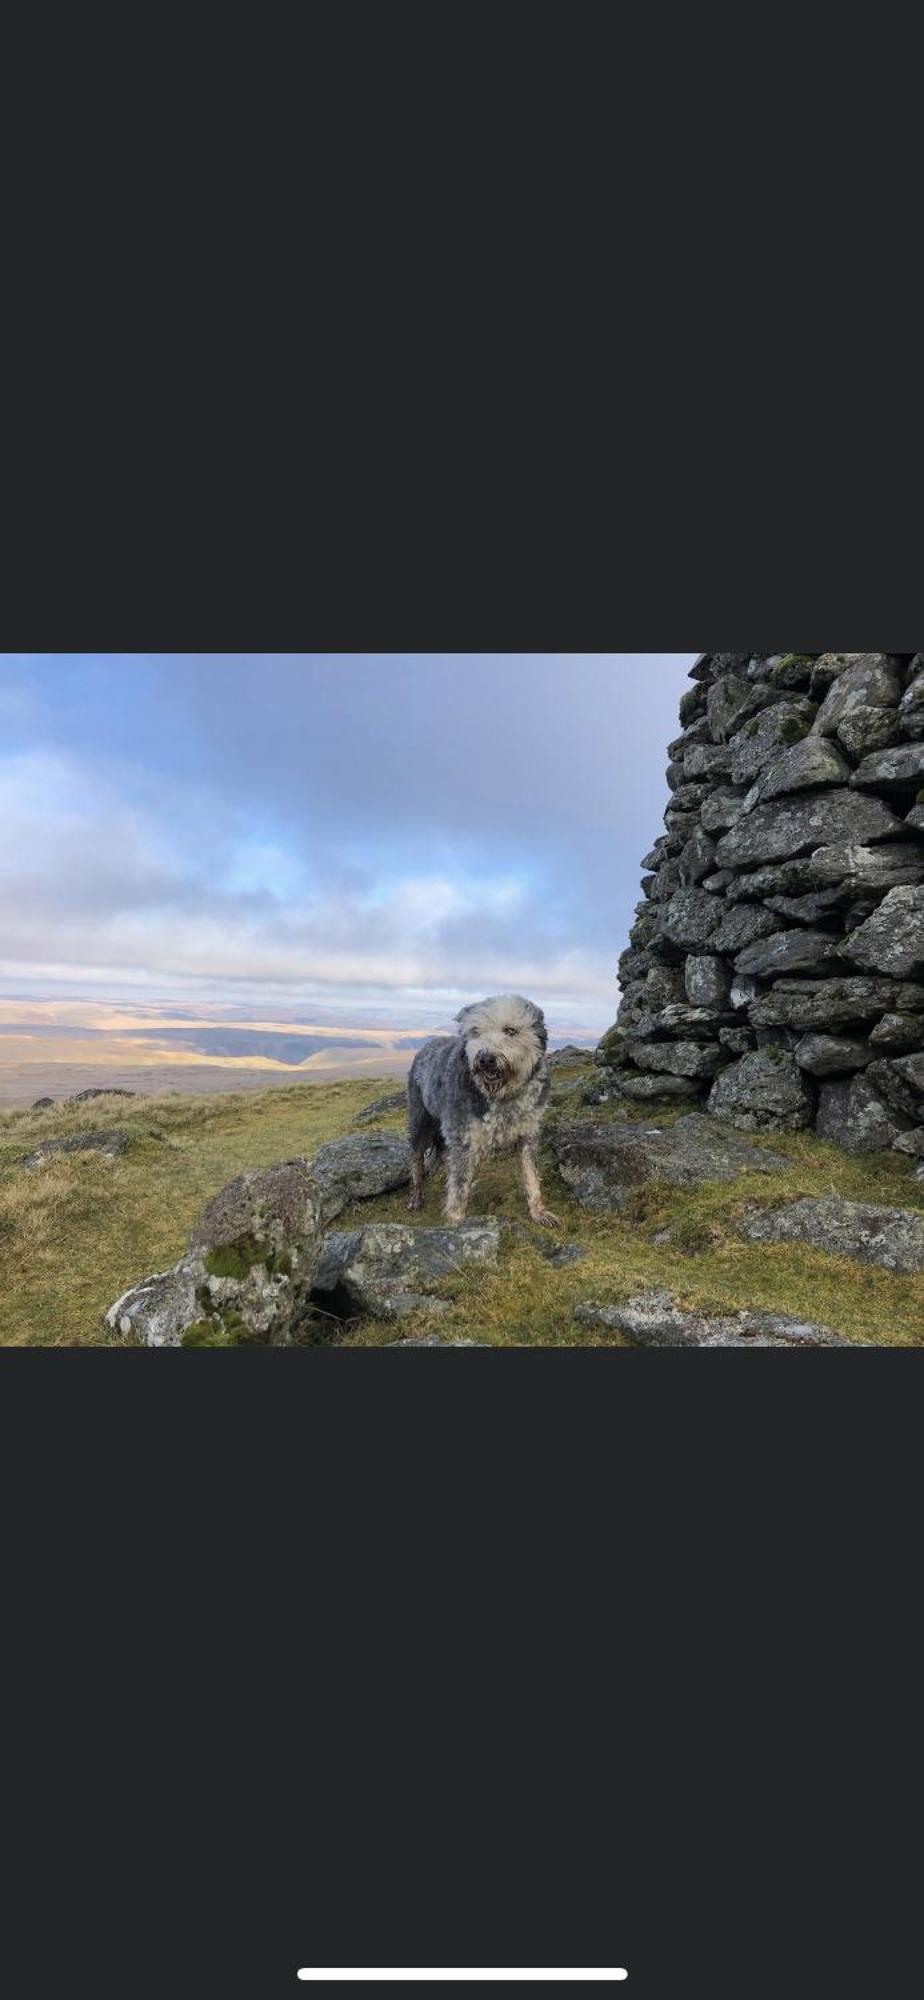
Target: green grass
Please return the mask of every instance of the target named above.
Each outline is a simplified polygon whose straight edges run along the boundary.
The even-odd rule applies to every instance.
[[[100,1325],[104,1310],[132,1281],[177,1261],[203,1204],[236,1172],[313,1151],[325,1140],[349,1130],[355,1113],[390,1087],[386,1078],[324,1085],[286,1086],[251,1094],[102,1100],[43,1113],[20,1111],[0,1115],[0,1342],[9,1345],[122,1345]],[[924,1346],[924,1276],[900,1277],[796,1245],[758,1246],[739,1241],[734,1227],[746,1206],[832,1193],[924,1211],[924,1190],[909,1161],[893,1153],[852,1158],[807,1134],[755,1142],[786,1158],[784,1172],[686,1191],[658,1184],[642,1188],[625,1218],[589,1215],[571,1199],[546,1148],[544,1179],[547,1200],[563,1220],[562,1240],[582,1243],[589,1255],[577,1265],[556,1269],[542,1256],[533,1232],[505,1231],[497,1271],[463,1271],[439,1287],[449,1313],[421,1312],[399,1326],[366,1322],[343,1331],[344,1345],[383,1345],[403,1335],[438,1331],[442,1339],[475,1338],[500,1346],[621,1346],[619,1338],[574,1325],[573,1306],[584,1298],[612,1304],[650,1286],[668,1287],[688,1307],[759,1307],[809,1318],[859,1341],[902,1346]],[[97,1126],[125,1128],[134,1141],[120,1160],[68,1155],[31,1174],[18,1164],[39,1140]],[[516,1160],[504,1157],[491,1162],[477,1185],[471,1212],[526,1220]],[[368,1220],[407,1220],[404,1191],[347,1211],[335,1226],[348,1229]],[[625,1107],[583,1108],[579,1096],[558,1091],[576,1072],[560,1077],[553,1114],[604,1121],[626,1117]],[[441,1221],[442,1177],[428,1181],[421,1223]],[[682,1107],[660,1113],[636,1109],[637,1121],[664,1125],[684,1114]],[[382,1121],[384,1129],[401,1129],[400,1112]],[[209,1344],[205,1322],[195,1330],[194,1343]]]
[[[56,1346],[120,1344],[100,1325],[102,1313],[134,1280],[175,1263],[185,1249],[192,1227],[207,1200],[238,1172],[314,1152],[323,1142],[348,1130],[355,1112],[384,1092],[381,1078],[356,1082],[279,1086],[264,1091],[191,1097],[175,1093],[134,1099],[109,1096],[81,1105],[61,1105],[43,1113],[19,1109],[0,1116],[0,1344]],[[92,1154],[63,1156],[30,1173],[19,1162],[42,1140],[98,1128],[126,1130],[133,1141],[121,1159],[107,1160]]]

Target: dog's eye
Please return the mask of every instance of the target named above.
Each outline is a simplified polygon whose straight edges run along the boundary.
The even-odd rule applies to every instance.
[[[514,1026],[509,1026],[505,1028],[505,1033],[509,1036],[516,1036],[520,1030]]]

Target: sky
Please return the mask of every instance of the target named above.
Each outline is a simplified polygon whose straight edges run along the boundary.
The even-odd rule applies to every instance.
[[[598,1035],[613,1019],[618,999],[616,965],[638,901],[641,858],[662,826],[667,742],[677,733],[677,705],[696,654],[496,655],[36,655],[0,655],[0,994],[223,1006],[351,1024],[439,1027],[467,999],[513,989],[538,999],[560,1031]]]

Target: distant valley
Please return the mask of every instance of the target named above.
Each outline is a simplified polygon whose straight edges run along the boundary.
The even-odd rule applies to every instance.
[[[0,1104],[28,1103],[41,1096],[57,1098],[100,1084],[140,1091],[178,1090],[198,1094],[219,1090],[263,1088],[274,1081],[324,1081],[365,1076],[402,1077],[427,1034],[447,1029],[449,1022],[435,1022],[432,1028],[412,1029],[249,1017],[243,1008],[162,1006],[77,1000],[0,999]],[[565,1033],[554,1040],[587,1039]]]

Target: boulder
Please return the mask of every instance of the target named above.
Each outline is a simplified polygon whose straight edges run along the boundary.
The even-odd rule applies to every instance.
[[[440,1303],[429,1295],[433,1286],[452,1272],[472,1264],[495,1267],[500,1243],[500,1224],[495,1220],[471,1220],[453,1227],[415,1227],[399,1224],[372,1224],[352,1232],[329,1232],[324,1241],[313,1282],[312,1296],[315,1307],[340,1319],[367,1317],[387,1319],[400,1318],[424,1305],[431,1309]]]
[[[830,1028],[875,1020],[886,1011],[918,1012],[924,1008],[924,984],[857,977],[814,981],[779,981],[773,990],[755,999],[749,1009],[749,1019],[754,1027],[786,1027],[805,1030]]]
[[[791,1132],[805,1129],[812,1124],[815,1111],[815,1093],[793,1056],[775,1047],[766,1047],[745,1055],[718,1076],[708,1099],[708,1110],[712,1116],[726,1120],[739,1130]]]
[[[888,1054],[899,1055],[924,1049],[924,1018],[920,1015],[888,1013],[876,1025],[870,1034],[870,1048],[878,1054]]]
[[[899,979],[912,979],[924,974],[924,884],[893,888],[871,916],[844,941],[843,955],[868,970],[883,973]]]
[[[189,1250],[207,1253],[223,1251],[246,1242],[249,1261],[256,1261],[251,1252],[273,1257],[302,1244],[307,1239],[312,1245],[316,1242],[320,1217],[319,1184],[308,1161],[298,1158],[265,1169],[248,1169],[225,1185],[207,1204],[191,1233]]]
[[[679,890],[659,911],[657,919],[657,931],[662,938],[677,949],[686,952],[697,951],[707,946],[710,937],[720,923],[722,913],[715,898],[699,887],[687,887]]]
[[[918,1159],[924,1159],[924,1125],[918,1125],[900,1134],[893,1142],[893,1150]]]
[[[24,1169],[31,1171],[42,1167],[55,1157],[81,1153],[96,1152],[109,1159],[115,1159],[125,1152],[129,1144],[129,1135],[123,1130],[102,1130],[82,1132],[67,1137],[42,1141],[34,1151],[23,1159],[21,1163]]]
[[[114,1331],[152,1347],[215,1347],[289,1344],[303,1318],[321,1236],[321,1192],[305,1160],[293,1160],[262,1170],[249,1170],[231,1181],[209,1202],[194,1229],[188,1253],[170,1270],[144,1279],[125,1292],[106,1313],[106,1324]]]
[[[728,909],[711,939],[711,945],[715,952],[733,957],[759,939],[774,935],[783,928],[781,920],[762,903],[744,901]]]
[[[878,1092],[868,1074],[855,1074],[851,1079],[822,1083],[819,1089],[819,1105],[816,1126],[818,1137],[837,1144],[846,1151],[859,1154],[890,1149],[898,1136],[909,1127],[911,1120],[893,1108]]]
[[[809,1198],[747,1218],[740,1231],[750,1242],[766,1244],[803,1243],[819,1250],[866,1264],[873,1264],[899,1274],[913,1274],[924,1271],[924,1213],[857,1203],[832,1195],[817,1200]]]
[[[899,719],[902,732],[907,739],[918,740],[924,738],[924,671],[918,671],[907,687],[899,707]]]
[[[716,841],[700,826],[685,845],[677,863],[682,886],[696,885],[716,870]]]
[[[751,785],[758,778],[774,755],[792,746],[807,735],[817,712],[815,704],[801,696],[783,701],[756,717],[750,719],[731,740],[730,778],[734,785]]]
[[[643,1103],[676,1100],[690,1100],[701,1096],[702,1084],[697,1079],[683,1076],[662,1073],[648,1074],[635,1074],[624,1072],[620,1075],[618,1087],[620,1096],[630,1101]],[[595,1101],[606,1101],[604,1097]]]
[[[813,726],[814,732],[823,736],[837,735],[843,723],[858,711],[875,710],[897,711],[902,691],[898,667],[888,654],[870,653],[844,657],[845,664],[834,680],[819,710]]]
[[[735,788],[724,786],[711,793],[701,808],[700,814],[701,824],[705,831],[712,833],[724,831],[734,825],[741,816],[744,809],[745,787]]]
[[[845,840],[864,842],[886,838],[901,831],[902,822],[882,800],[848,788],[816,793],[799,794],[757,806],[755,810],[741,819],[718,843],[717,854],[719,867],[748,868],[764,862],[798,855],[803,850]]]
[[[549,1134],[561,1176],[581,1205],[596,1212],[622,1212],[640,1187],[655,1179],[686,1188],[710,1181],[730,1182],[747,1173],[770,1174],[784,1170],[787,1163],[778,1156],[748,1143],[733,1132],[725,1131],[709,1116],[693,1113],[662,1129],[643,1124],[563,1122]]]
[[[850,891],[846,883],[800,896],[774,896],[767,899],[767,907],[783,920],[813,926],[833,918],[850,899]]]
[[[903,1080],[915,1095],[924,1100],[924,1054],[919,1053],[896,1059],[890,1066]]]
[[[913,1057],[910,1071],[906,1066],[905,1059],[884,1057],[876,1051],[876,1060],[871,1064],[867,1073],[871,1085],[885,1102],[903,1116],[903,1127],[918,1122],[924,1107],[924,1064],[917,1058],[919,1067],[916,1072]]]
[[[735,735],[747,720],[781,698],[778,692],[764,684],[756,684],[735,674],[726,674],[716,680],[709,689],[706,707],[710,731],[715,742],[723,742]]]
[[[150,1347],[180,1347],[187,1330],[202,1323],[204,1316],[197,1297],[198,1288],[204,1284],[206,1274],[201,1257],[186,1258],[167,1271],[149,1276],[125,1292],[105,1314],[106,1325],[124,1338],[135,1338]]]
[[[852,757],[859,759],[872,752],[887,747],[897,740],[901,734],[899,718],[896,711],[861,705],[842,719],[838,731],[838,740]]]
[[[728,1006],[731,983],[731,971],[723,957],[715,955],[693,955],[687,959],[685,967],[685,985],[686,997],[692,1006],[700,1008],[722,1010]]]
[[[713,1078],[722,1060],[721,1050],[714,1042],[682,1041],[649,1043],[637,1041],[631,1044],[631,1057],[639,1070],[690,1079]]]
[[[803,1037],[793,1051],[798,1066],[817,1078],[826,1078],[859,1071],[873,1060],[874,1052],[867,1042],[815,1033]]]
[[[864,758],[850,779],[851,787],[887,792],[909,790],[914,791],[924,783],[924,742],[915,742],[884,749]]]
[[[744,803],[744,813],[750,813],[761,802],[788,794],[831,786],[844,786],[851,778],[852,766],[835,745],[823,737],[809,735],[800,742],[771,759],[767,767],[748,793]]]
[[[772,979],[782,974],[814,971],[823,967],[829,960],[834,942],[831,933],[799,928],[780,931],[746,946],[735,958],[736,973]]]
[[[785,1315],[753,1310],[718,1312],[684,1311],[668,1291],[652,1291],[640,1294],[619,1306],[603,1306],[587,1301],[575,1307],[574,1318],[581,1326],[618,1332],[628,1337],[635,1346],[646,1348],[847,1348],[855,1344],[823,1327]]]
[[[323,1220],[334,1220],[346,1207],[359,1200],[371,1199],[410,1183],[410,1146],[406,1138],[392,1132],[349,1135],[329,1142],[320,1148],[312,1162],[312,1172],[322,1191]]]
[[[839,885],[853,892],[860,890],[884,891],[896,886],[924,883],[924,844],[891,841],[877,848],[850,841],[820,847],[812,854],[810,866],[819,887]]]

